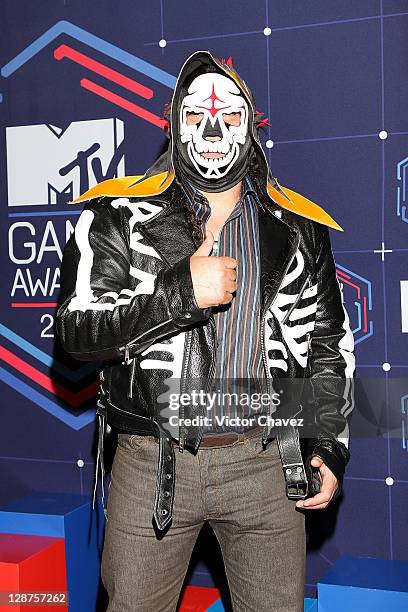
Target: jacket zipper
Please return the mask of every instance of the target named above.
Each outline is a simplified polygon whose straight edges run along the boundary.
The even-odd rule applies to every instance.
[[[188,331],[187,344],[184,354],[183,359],[182,371],[181,392],[183,393],[188,364],[188,358],[190,353],[192,338],[192,330]],[[216,335],[216,327],[213,313],[211,313],[210,320],[213,327],[215,340],[214,347],[215,345],[215,351],[213,351],[211,366],[209,376],[209,381],[208,390],[215,371],[216,355],[217,344]],[[179,425],[179,452],[183,452],[185,443],[185,429],[184,425]],[[185,415],[184,405],[179,406],[179,420],[183,422]]]
[[[264,337],[264,331],[266,314],[262,316],[261,331],[261,338],[262,356],[264,365],[264,369],[266,374],[268,392],[271,399],[271,384],[270,382],[271,378],[269,368],[267,363],[266,352]],[[262,444],[265,445],[266,439],[263,434],[262,439]]]
[[[210,323],[212,327],[214,336],[214,350],[212,353],[212,360],[208,378],[207,393],[212,389],[213,381],[214,373],[215,375],[216,366],[218,343],[217,330],[213,310],[210,316]],[[214,242],[214,247],[211,256],[218,256],[219,241],[219,237]]]
[[[133,399],[133,385],[135,373],[136,359],[134,358],[130,361],[132,361],[130,377],[129,383],[128,396],[129,399]]]
[[[188,358],[190,354],[192,339],[192,334],[193,330],[189,330],[187,337],[186,346],[183,357],[182,371],[181,386],[181,394],[184,393],[185,385],[185,381],[187,372],[188,362]],[[185,429],[184,425],[179,425],[179,452],[183,452],[185,444]],[[215,350],[213,354],[209,377],[209,380],[211,380],[215,370],[216,342],[215,344]],[[184,405],[179,406],[179,421],[183,422],[185,415]],[[215,324],[214,317],[211,313],[211,321],[214,330],[216,329]]]
[[[306,359],[306,363],[303,376],[302,383],[301,391],[299,395],[299,398],[301,398],[303,393],[305,383],[305,379],[308,366],[309,357],[311,346],[311,332],[307,332],[307,348]]]
[[[188,361],[188,357],[190,352],[192,340],[192,330],[188,330],[187,335],[186,344],[183,357],[181,385],[181,391],[180,395],[184,394],[185,380],[187,371]],[[183,422],[185,413],[184,409],[184,405],[179,405],[179,452],[184,452],[185,434],[185,428]]]
[[[299,292],[299,293],[294,302],[287,311],[284,316],[281,322],[281,324],[285,324],[288,319],[300,301],[308,283],[310,278],[310,274],[308,274]]]
[[[132,341],[121,347],[118,347],[120,351],[124,352],[124,363],[128,365],[130,364],[133,358],[130,357],[130,348],[146,335],[153,331],[154,331],[172,321],[172,318],[169,318],[146,331],[140,334],[136,337],[132,339]]]
[[[214,315],[215,314],[211,313],[210,320],[214,333],[214,348],[212,361],[210,370],[209,379],[209,388],[212,382],[212,378],[215,372],[216,365],[217,345],[218,343],[216,331],[216,327]]]

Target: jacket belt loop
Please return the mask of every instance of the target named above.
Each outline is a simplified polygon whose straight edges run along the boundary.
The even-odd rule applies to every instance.
[[[297,427],[289,426],[291,427],[279,428],[277,435],[277,441],[283,469],[286,485],[286,494],[288,498],[293,500],[304,499],[308,496],[309,487],[300,447],[299,434]]]
[[[174,447],[168,434],[159,427],[159,453],[154,510],[153,516],[159,530],[162,531],[168,526],[172,519],[175,485],[175,454]]]
[[[96,463],[93,495],[92,508],[95,509],[95,503],[97,491],[99,475],[99,465],[101,469],[101,481],[102,503],[105,519],[107,518],[107,508],[105,498],[105,491],[104,482],[105,478],[104,457],[104,440],[105,422],[105,418],[106,418],[104,414],[98,413],[99,426],[98,427],[98,446]]]

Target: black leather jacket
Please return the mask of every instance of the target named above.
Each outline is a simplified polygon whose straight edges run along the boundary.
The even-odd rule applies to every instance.
[[[199,380],[206,382],[214,370],[216,349],[215,325],[211,309],[200,309],[195,300],[189,264],[190,257],[199,245],[193,239],[182,201],[185,195],[174,179],[160,195],[126,198],[103,197],[92,199],[86,203],[64,251],[60,303],[56,316],[56,330],[64,348],[73,358],[102,362],[101,385],[97,411],[111,427],[127,432],[152,434],[160,439],[160,455],[154,516],[159,529],[164,529],[171,519],[174,492],[175,458],[162,404],[157,401],[166,381],[179,381],[185,392]],[[272,385],[278,378],[322,381],[315,396],[303,406],[303,414],[314,426],[315,435],[308,439],[307,456],[319,455],[341,481],[348,458],[348,422],[353,403],[350,380],[354,375],[354,343],[336,274],[327,226],[281,208],[271,198],[258,179],[261,273],[262,345],[266,374]],[[200,426],[190,426],[180,430],[180,446],[193,453],[199,448],[202,432]],[[190,405],[183,416],[194,416],[200,409]],[[265,427],[264,440],[271,438],[270,429]],[[336,382],[334,394],[332,384],[324,385],[326,379]]]

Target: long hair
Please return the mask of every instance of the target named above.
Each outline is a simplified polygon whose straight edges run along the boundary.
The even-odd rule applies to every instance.
[[[190,229],[193,240],[197,247],[200,245],[204,237],[202,227],[197,222],[195,213],[192,207],[190,207],[185,193],[180,180],[175,176],[174,182],[176,187],[172,192],[171,203],[183,207],[185,217]]]

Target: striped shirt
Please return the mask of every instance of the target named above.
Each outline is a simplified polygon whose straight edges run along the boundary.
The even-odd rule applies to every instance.
[[[219,233],[218,240],[214,245],[212,255],[227,256],[237,259],[237,290],[231,303],[213,308],[217,335],[217,357],[212,394],[235,393],[238,400],[229,401],[226,399],[218,401],[207,414],[211,421],[210,425],[204,427],[204,433],[219,433],[232,430],[241,432],[257,425],[256,416],[265,412],[257,405],[250,406],[244,399],[251,393],[266,392],[265,381],[265,371],[262,356],[260,326],[260,263],[258,229],[258,207],[257,194],[248,175],[243,181],[240,199],[236,204]],[[190,183],[184,186],[189,206],[193,209],[197,222],[204,228],[212,212],[207,198]],[[252,422],[240,422],[252,416]],[[231,425],[228,420],[235,417],[235,422]]]

